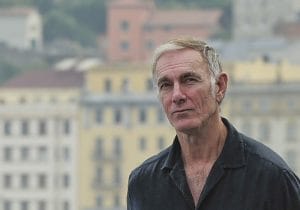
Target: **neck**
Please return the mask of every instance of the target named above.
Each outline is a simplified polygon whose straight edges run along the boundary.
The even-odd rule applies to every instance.
[[[178,132],[177,134],[181,147],[182,153],[182,157],[185,164],[200,163],[198,162],[206,163],[213,162],[217,159],[221,152],[224,145],[227,133],[227,130],[220,118],[217,122],[212,125],[207,125],[204,129],[202,128],[200,132],[196,132],[187,134]]]

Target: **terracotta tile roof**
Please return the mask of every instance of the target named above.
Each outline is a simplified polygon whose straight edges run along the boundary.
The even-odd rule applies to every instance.
[[[210,26],[214,26],[219,24],[219,20],[222,14],[222,11],[217,9],[212,9],[214,10],[157,10],[155,11],[147,24],[147,25],[154,26],[159,26],[168,25],[172,26],[185,25],[197,25]]]
[[[153,7],[154,5],[155,4],[151,1],[147,1],[133,0],[116,0],[112,1],[109,1],[109,6],[120,7],[146,7],[148,6]]]
[[[5,82],[1,87],[8,88],[72,88],[70,87],[78,88],[82,87],[84,84],[84,74],[83,72],[71,71],[59,71],[49,70],[45,71],[39,70],[41,71],[32,71],[26,72],[13,78],[12,79]]]

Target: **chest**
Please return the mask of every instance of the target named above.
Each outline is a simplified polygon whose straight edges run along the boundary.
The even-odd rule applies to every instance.
[[[211,163],[207,164],[204,164],[193,167],[190,167],[185,169],[186,177],[189,189],[190,189],[195,205],[196,205],[200,197],[202,191],[204,187],[208,176],[211,170],[213,164]]]

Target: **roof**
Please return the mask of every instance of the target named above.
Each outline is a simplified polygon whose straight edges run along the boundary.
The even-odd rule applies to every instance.
[[[123,7],[121,8],[128,7],[126,8],[131,7],[154,7],[154,1],[152,0],[143,1],[139,0],[112,0],[114,1],[109,1],[109,6],[116,7]]]
[[[220,17],[221,17],[222,13],[222,11],[217,9],[213,9],[209,10],[156,10],[151,18],[147,24],[152,26],[173,25],[203,25],[205,26],[218,25]]]
[[[48,70],[44,71],[40,70],[41,71],[32,71],[26,72],[11,79],[7,81],[0,87],[5,88],[79,88],[83,86],[84,84],[84,74],[83,72],[71,71],[60,71]]]
[[[12,8],[0,8],[0,16],[28,16],[33,13],[37,13],[38,12],[35,8],[25,7],[14,7]]]

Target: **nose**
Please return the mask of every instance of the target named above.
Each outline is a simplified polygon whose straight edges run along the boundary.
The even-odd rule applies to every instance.
[[[183,103],[186,102],[186,96],[182,90],[182,87],[179,85],[181,84],[175,83],[173,87],[173,89],[172,102],[178,105]]]

